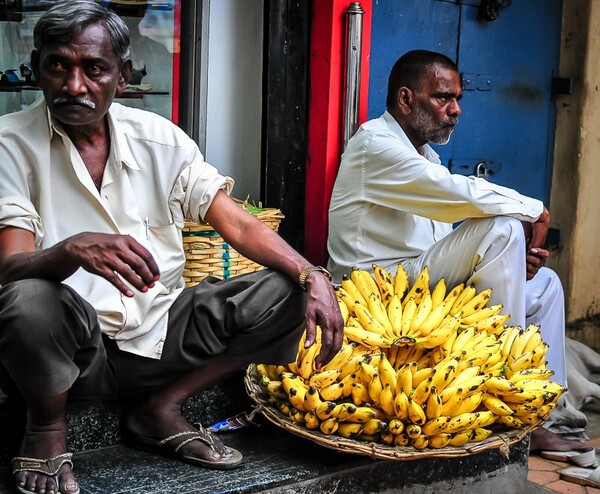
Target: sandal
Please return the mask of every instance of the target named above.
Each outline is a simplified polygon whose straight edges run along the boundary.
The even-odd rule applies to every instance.
[[[559,471],[560,477],[563,480],[584,486],[588,486],[596,488],[600,488],[600,467],[593,469],[574,467],[570,467]]]
[[[60,483],[57,475],[60,469],[64,464],[68,464],[72,469],[73,465],[71,453],[64,453],[49,459],[42,459],[23,457],[16,457],[11,460],[12,471],[13,475],[19,472],[34,472],[41,473],[53,479],[56,485],[57,494],[60,490]],[[35,492],[26,489],[16,484],[16,489],[23,494],[35,494]],[[78,486],[77,490],[70,494],[79,494],[80,490]]]
[[[597,457],[595,448],[589,447],[591,448],[576,449],[565,451],[542,450],[537,453],[540,456],[546,459],[563,462],[570,462],[580,467],[591,467],[595,468],[600,466],[600,462]]]
[[[181,432],[163,439],[156,439],[151,437],[136,433],[124,428],[122,431],[122,439],[125,444],[133,448],[152,453],[162,454],[182,461],[197,466],[223,470],[235,468],[242,462],[243,458],[241,452],[229,447],[225,447],[225,453],[218,458],[212,459],[205,459],[184,454],[181,449],[184,445],[197,440],[202,442],[216,452],[214,445],[214,440],[210,432],[200,426],[198,430]]]

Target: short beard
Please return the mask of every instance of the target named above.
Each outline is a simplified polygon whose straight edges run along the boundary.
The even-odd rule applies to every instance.
[[[414,110],[414,117],[413,127],[421,139],[434,144],[444,145],[448,143],[454,128],[452,127],[437,127],[433,120],[432,116],[426,112],[416,103]],[[459,119],[452,119],[446,123],[456,124]]]

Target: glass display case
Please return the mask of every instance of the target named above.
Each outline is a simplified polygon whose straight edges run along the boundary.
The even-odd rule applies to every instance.
[[[123,104],[152,111],[178,123],[180,39],[180,0],[147,1],[133,0],[114,0],[98,2],[119,14],[129,27],[131,35],[131,48],[130,57],[133,63],[134,71],[126,92],[115,100]],[[0,115],[23,109],[41,96],[41,92],[36,86],[29,62],[33,43],[33,28],[37,20],[48,7],[54,4],[56,0],[0,0]]]

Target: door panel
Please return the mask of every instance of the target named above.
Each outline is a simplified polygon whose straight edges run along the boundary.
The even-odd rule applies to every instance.
[[[381,1],[375,4],[373,14],[371,84],[369,95],[369,117],[378,116],[384,110],[388,73],[395,60],[408,49],[423,48],[442,52],[458,62],[463,80],[464,97],[461,102],[463,114],[449,144],[445,146],[434,146],[451,171],[468,175],[475,174],[479,164],[484,163],[489,180],[515,189],[548,203],[551,180],[555,110],[551,92],[552,78],[558,75],[562,0],[519,0],[502,9],[497,19],[490,22],[478,18],[479,1],[457,3],[434,0],[416,1]]]

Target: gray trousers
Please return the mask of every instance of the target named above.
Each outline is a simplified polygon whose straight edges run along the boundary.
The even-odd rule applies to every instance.
[[[128,396],[154,391],[221,355],[229,356],[238,362],[240,369],[251,362],[288,363],[295,358],[298,343],[305,326],[305,294],[292,280],[276,271],[264,270],[223,281],[208,277],[196,286],[185,289],[170,310],[168,331],[161,360],[151,359],[121,351],[113,340],[101,334],[94,308],[65,284],[37,279],[17,281],[0,288],[0,386],[8,394],[18,392],[27,400],[27,396],[53,396],[69,390],[70,399],[92,399],[106,397]]]

